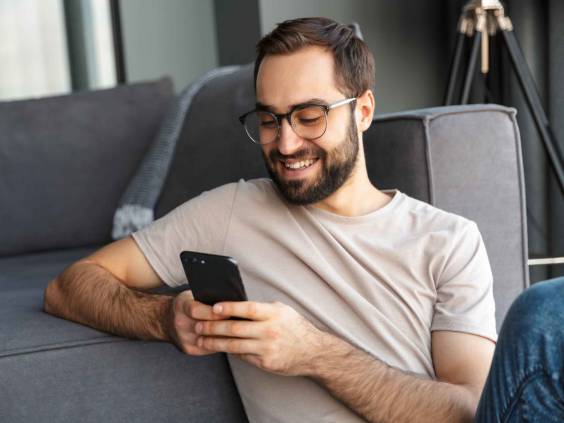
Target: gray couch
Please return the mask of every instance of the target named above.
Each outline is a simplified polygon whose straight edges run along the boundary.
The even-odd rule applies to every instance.
[[[155,422],[159,421],[232,422],[247,420],[224,355],[193,357],[184,355],[171,344],[124,339],[48,315],[42,311],[43,288],[68,265],[110,241],[112,218],[120,197],[155,136],[173,97],[170,81],[164,80],[99,91],[42,99],[0,103],[0,422],[54,421],[59,422]],[[498,327],[511,301],[528,285],[523,180],[518,133],[513,110],[497,106],[487,105],[421,110],[377,117],[364,138],[370,176],[379,188],[398,188],[409,195],[477,221],[484,238],[494,274]],[[157,218],[205,189],[239,179],[266,175],[258,149],[247,140],[235,117],[253,106],[252,71],[247,65],[232,73],[208,81],[197,94],[186,117],[167,179],[155,211]]]

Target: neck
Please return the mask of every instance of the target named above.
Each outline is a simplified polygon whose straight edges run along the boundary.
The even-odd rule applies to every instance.
[[[361,149],[356,165],[347,181],[335,192],[325,199],[317,203],[312,204],[312,206],[336,214],[344,216],[352,217],[364,215],[377,210],[391,201],[391,197],[377,189],[370,181],[368,175],[363,152]]]

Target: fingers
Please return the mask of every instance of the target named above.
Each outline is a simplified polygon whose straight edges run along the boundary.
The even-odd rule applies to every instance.
[[[210,351],[231,353],[236,354],[257,354],[261,351],[262,345],[260,341],[249,339],[227,338],[199,337],[197,342],[197,346]]]
[[[221,320],[229,317],[222,314],[214,313],[212,307],[192,299],[189,299],[184,302],[183,308],[183,312],[188,316],[194,319],[201,320]]]
[[[245,318],[251,320],[268,320],[276,314],[278,305],[277,303],[265,303],[250,301],[235,301],[233,302],[224,302],[216,303],[213,307],[213,311],[217,314]]]
[[[199,318],[204,318],[211,321],[224,319],[228,318],[212,312],[212,307],[194,300],[190,291],[185,291],[175,297],[174,308],[174,316],[172,320],[171,338],[173,338],[173,342],[184,352],[191,355],[205,355],[214,353],[216,351],[211,351],[201,348],[196,345],[197,335],[194,327]]]
[[[175,297],[175,313],[183,312],[186,316],[200,320],[218,320],[227,318],[227,316],[221,315],[213,312],[212,307],[195,300],[191,290],[187,290],[182,292]]]
[[[197,346],[197,340],[198,336],[194,333],[188,332],[182,336],[182,344],[184,349],[188,354],[195,355],[205,355],[214,353],[216,351],[210,351],[204,348]]]
[[[191,355],[206,355],[214,353],[216,351],[210,351],[204,348],[197,347],[197,343],[198,335],[194,332],[194,327],[197,322],[192,319],[185,316],[176,325],[176,337],[175,342],[180,349],[184,352]]]
[[[199,335],[214,336],[222,336],[242,338],[258,338],[262,337],[265,327],[263,323],[247,321],[222,320],[224,321],[206,321],[196,322],[194,328],[194,332]]]

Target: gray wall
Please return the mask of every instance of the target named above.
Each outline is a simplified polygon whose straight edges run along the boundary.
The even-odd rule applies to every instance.
[[[343,23],[358,22],[365,38],[376,58],[376,114],[440,105],[445,84],[450,53],[445,37],[448,28],[455,29],[456,21],[444,23],[443,0],[406,1],[374,0],[237,0],[168,0],[160,2],[148,0],[121,0],[121,8],[127,76],[129,81],[145,80],[167,74],[172,75],[177,91],[184,88],[187,84],[213,67],[246,63],[254,59],[254,47],[260,37],[274,28],[275,24],[286,19],[307,16],[326,16]]]
[[[363,33],[365,40],[374,54],[376,63],[376,80],[375,93],[377,114],[416,108],[440,105],[447,80],[448,65],[450,54],[445,37],[450,27],[454,31],[457,22],[444,22],[444,0],[405,0],[401,1],[381,0],[259,0],[261,30],[263,35],[273,29],[276,23],[292,18],[310,16],[325,16],[343,23],[358,22]]]
[[[237,1],[229,0],[214,0],[216,31],[219,65],[221,66],[233,64],[244,64],[254,61],[255,55],[255,47],[261,36],[258,0],[241,0]]]
[[[131,82],[156,78],[169,74],[173,79],[176,90],[181,90],[193,80],[218,64],[217,56],[215,22],[212,0],[166,0],[162,1],[146,0],[120,0],[127,80]]]

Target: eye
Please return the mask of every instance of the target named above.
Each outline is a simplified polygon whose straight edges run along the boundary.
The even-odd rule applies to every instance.
[[[276,127],[276,122],[273,120],[269,120],[271,121],[261,121],[260,124],[261,127],[269,129],[272,129]]]
[[[297,124],[307,126],[314,126],[323,123],[324,119],[324,113],[323,109],[317,106],[311,106],[296,111],[294,115],[294,119]]]
[[[257,113],[258,117],[259,125],[262,127],[267,129],[276,128],[277,123],[273,116],[267,113]]]
[[[299,123],[305,125],[313,125],[317,124],[321,121],[321,117],[317,117],[313,118],[299,118]]]

